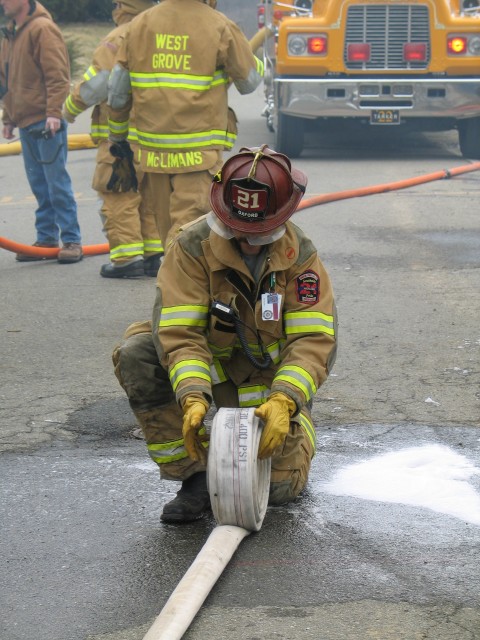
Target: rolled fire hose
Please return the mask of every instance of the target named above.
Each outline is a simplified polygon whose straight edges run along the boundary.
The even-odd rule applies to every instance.
[[[208,470],[208,484],[213,514],[218,525],[235,525],[250,531],[260,531],[267,508],[270,482],[271,458],[259,460],[257,455],[261,434],[260,420],[254,415],[254,409],[220,408],[213,421],[210,439]]]
[[[180,640],[242,540],[252,532],[260,530],[267,509],[270,481],[271,459],[258,460],[257,455],[261,432],[261,423],[254,413],[254,409],[221,408],[214,417],[210,439],[207,479],[213,513],[217,524],[205,544],[142,640]]]

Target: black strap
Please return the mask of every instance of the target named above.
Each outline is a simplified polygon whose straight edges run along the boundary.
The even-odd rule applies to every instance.
[[[254,295],[238,273],[232,269],[227,272],[226,280],[236,288],[247,300],[252,308],[254,310],[256,301]]]
[[[235,326],[234,324],[228,325],[224,323],[223,323],[217,319],[215,323],[214,328],[216,331],[227,333],[235,333],[236,331]]]

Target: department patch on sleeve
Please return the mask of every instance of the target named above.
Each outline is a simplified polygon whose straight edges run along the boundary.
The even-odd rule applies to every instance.
[[[307,271],[296,277],[296,294],[298,302],[306,304],[314,304],[318,302],[320,294],[320,279],[317,273],[313,271]]]

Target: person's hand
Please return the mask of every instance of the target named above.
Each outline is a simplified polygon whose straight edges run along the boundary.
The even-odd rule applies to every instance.
[[[61,119],[59,118],[48,116],[46,119],[45,129],[50,129],[51,133],[53,137],[61,127],[62,123]]]
[[[266,402],[258,407],[255,411],[255,415],[265,422],[260,440],[258,454],[259,459],[267,458],[272,456],[276,448],[283,443],[289,431],[290,425],[290,418],[296,410],[296,404],[291,398],[280,392],[276,392],[271,395]]]
[[[204,447],[202,443],[207,439],[207,435],[201,435],[198,433],[202,426],[204,418],[209,408],[209,404],[202,395],[187,395],[183,402],[183,409],[184,413],[183,424],[183,434],[185,450],[190,458],[195,461],[199,461],[205,466],[207,461],[207,455]]]
[[[13,132],[15,128],[16,127],[12,124],[4,124],[3,129],[3,137],[8,140],[12,140],[14,137]]]

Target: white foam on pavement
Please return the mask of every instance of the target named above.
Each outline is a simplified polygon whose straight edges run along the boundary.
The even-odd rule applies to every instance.
[[[430,509],[480,526],[480,495],[468,481],[473,476],[480,474],[480,469],[476,467],[464,456],[443,445],[432,444],[417,447],[413,447],[377,456],[363,462],[347,466],[339,470],[330,482],[320,484],[323,491],[336,495],[342,495],[383,502],[398,503]]]

